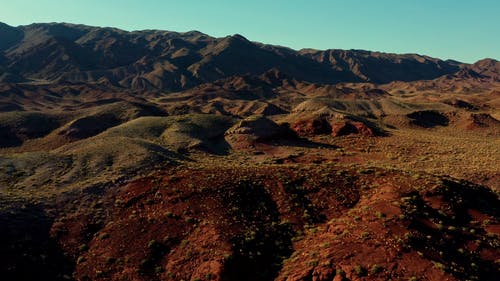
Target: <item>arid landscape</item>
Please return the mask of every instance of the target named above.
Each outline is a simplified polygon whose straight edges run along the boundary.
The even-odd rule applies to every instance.
[[[157,30],[134,31],[60,23],[34,24],[16,27],[0,23],[0,280],[142,280],[229,281],[278,280],[282,281],[403,280],[500,280],[500,61],[487,58],[471,64],[414,54],[394,54],[356,50],[298,50],[250,41],[240,35],[216,38],[197,31],[183,33]]]

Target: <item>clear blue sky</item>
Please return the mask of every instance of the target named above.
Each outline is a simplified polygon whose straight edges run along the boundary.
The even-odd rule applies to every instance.
[[[51,0],[2,0],[0,11],[0,21],[16,26],[37,22],[67,22],[101,26],[112,26],[127,30],[150,29],[161,29],[179,31],[198,30],[217,37],[238,33],[253,41],[287,46],[296,49],[307,48],[326,49],[331,48],[371,50],[400,53],[418,53],[446,59],[454,59],[466,62],[472,62],[485,57],[500,59],[500,0],[307,0],[269,1],[258,0]]]

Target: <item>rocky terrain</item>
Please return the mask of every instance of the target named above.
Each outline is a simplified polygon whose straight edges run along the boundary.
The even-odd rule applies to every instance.
[[[500,62],[489,58],[470,64],[413,54],[390,54],[358,50],[297,50],[250,41],[238,34],[218,39],[196,31],[184,33],[154,30],[128,32],[123,30],[62,23],[51,23],[14,27],[0,23],[0,273],[3,280],[298,280],[310,281],[353,280],[498,280],[500,276]]]

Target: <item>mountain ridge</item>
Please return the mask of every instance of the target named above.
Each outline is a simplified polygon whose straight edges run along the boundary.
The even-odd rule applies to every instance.
[[[14,27],[4,24],[0,25],[0,37],[6,38],[0,46],[0,71],[10,74],[2,76],[16,77],[15,81],[31,80],[52,82],[109,83],[120,87],[136,89],[154,89],[170,92],[185,90],[202,84],[237,75],[260,75],[274,68],[295,79],[313,83],[334,84],[345,82],[367,82],[379,84],[385,84],[397,81],[431,80],[441,76],[453,74],[470,65],[451,60],[444,60],[416,54],[397,54],[360,50],[341,50],[337,49],[321,50],[307,49],[295,50],[285,47],[253,42],[238,34],[216,38],[198,31],[179,32],[156,30],[127,31],[109,27],[97,27],[78,24],[60,23],[36,23],[28,25]]]

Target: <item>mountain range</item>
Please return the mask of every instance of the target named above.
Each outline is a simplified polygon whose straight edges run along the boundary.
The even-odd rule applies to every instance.
[[[358,50],[338,50],[334,49],[323,51],[310,49],[294,50],[289,48],[252,42],[240,35],[234,35],[221,38],[215,38],[197,31],[183,33],[157,30],[127,31],[114,28],[107,28],[61,23],[47,23],[13,27],[0,23],[0,82],[35,82],[44,83],[59,82],[108,84],[112,86],[136,89],[156,89],[164,91],[180,91],[202,84],[237,75],[259,75],[271,69],[275,69],[296,80],[314,83],[331,84],[342,82],[368,82],[382,84],[398,81],[432,80],[441,76],[454,74],[470,65],[450,60],[443,60],[415,54],[406,54],[402,55]],[[470,70],[480,76],[492,74],[481,70],[497,63],[493,60],[488,60],[475,66]]]

